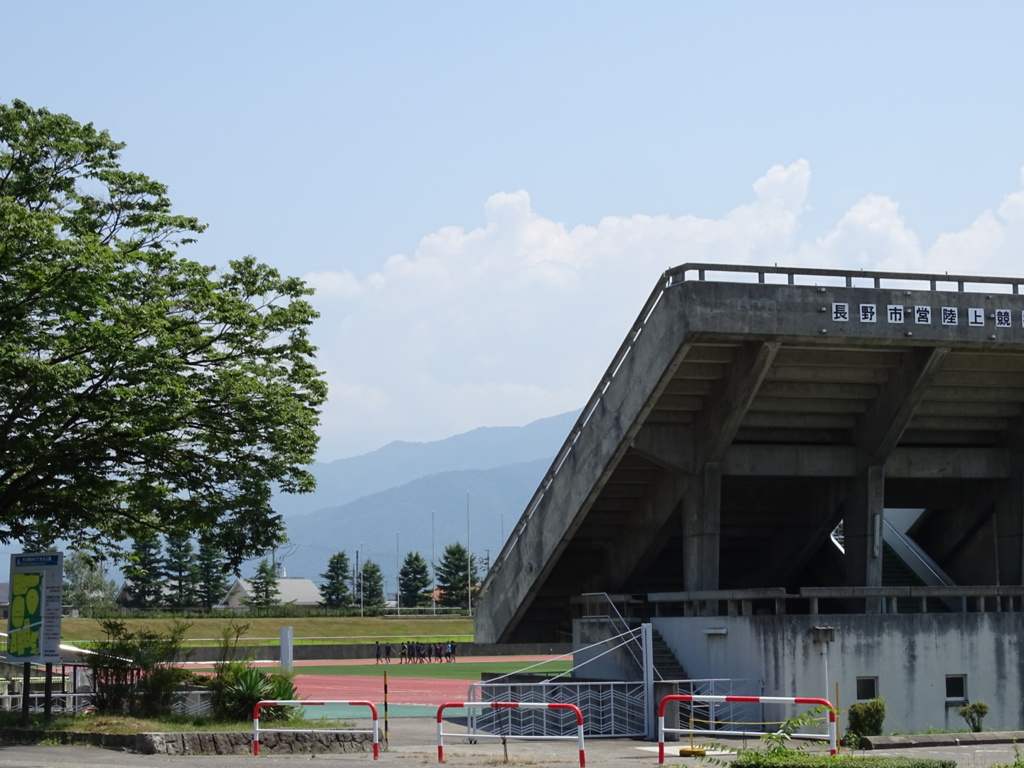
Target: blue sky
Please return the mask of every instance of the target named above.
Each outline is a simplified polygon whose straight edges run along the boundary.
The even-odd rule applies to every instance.
[[[168,184],[177,209],[211,225],[187,256],[216,264],[249,253],[316,286],[321,317],[314,334],[332,391],[325,413],[321,457],[326,460],[368,451],[395,439],[430,441],[479,426],[519,424],[583,406],[661,271],[690,260],[1020,275],[1024,242],[1024,3],[758,2],[363,2],[42,2],[6,4],[0,100],[19,98],[103,127],[127,144],[123,164]]]

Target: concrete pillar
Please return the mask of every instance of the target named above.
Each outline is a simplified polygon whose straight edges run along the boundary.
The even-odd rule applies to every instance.
[[[721,514],[721,464],[708,462],[695,476],[682,501],[682,524],[684,579],[684,591],[713,590],[719,589],[719,577]]]
[[[996,584],[1001,585],[1024,585],[1024,471],[1015,471],[1005,483],[1002,491],[996,499],[994,516],[996,549]]]
[[[882,530],[884,510],[884,468],[880,465],[870,465],[853,479],[844,506],[845,557],[847,570],[847,583],[851,586],[882,586]],[[868,612],[876,612],[869,605]]]

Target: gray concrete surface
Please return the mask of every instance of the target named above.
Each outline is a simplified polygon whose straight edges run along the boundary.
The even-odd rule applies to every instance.
[[[404,718],[391,723],[390,743],[375,763],[370,753],[267,756],[148,756],[87,747],[0,745],[0,767],[35,768],[62,768],[66,766],[88,766],[92,768],[181,768],[185,766],[216,766],[220,768],[250,768],[255,765],[345,764],[350,765],[406,766],[437,764],[436,724],[433,718]],[[992,765],[1012,763],[1015,757],[1014,744],[962,740],[961,745],[944,746],[949,740],[942,737],[898,737],[905,743],[910,739],[919,746],[875,749],[858,754],[908,756],[953,760],[965,768],[985,768]],[[622,768],[657,765],[657,744],[620,739],[610,740],[591,739],[586,744],[587,767],[592,768]],[[579,765],[575,741],[508,741],[508,765]],[[487,739],[471,745],[464,737],[445,737],[445,764],[455,766],[492,766],[505,764],[505,755],[501,741]],[[666,746],[666,764],[671,765],[709,765],[697,759],[678,757],[679,743]],[[728,759],[727,753],[716,757]]]

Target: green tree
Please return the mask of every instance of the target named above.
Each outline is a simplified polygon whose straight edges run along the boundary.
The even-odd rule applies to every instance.
[[[17,100],[0,108],[0,441],[0,543],[21,539],[32,526],[45,526],[48,538],[73,540],[81,547],[121,554],[121,543],[147,530],[196,532],[210,531],[235,567],[252,551],[263,551],[283,540],[283,520],[268,506],[273,488],[289,493],[311,491],[316,483],[307,468],[315,454],[320,409],[327,391],[307,333],[317,314],[306,299],[312,290],[247,256],[220,270],[179,257],[176,250],[204,229],[197,219],[174,213],[164,185],[119,166],[120,145],[105,131]]]
[[[349,560],[345,552],[338,552],[330,557],[325,573],[320,574],[322,580],[320,590],[323,600],[323,605],[332,608],[342,608],[351,606],[351,593],[349,588],[350,570]]]
[[[199,602],[198,589],[199,573],[190,536],[182,531],[166,534],[165,541],[166,545],[165,550],[166,601],[169,607],[180,609],[197,606]]]
[[[259,562],[255,575],[249,580],[249,597],[244,600],[245,604],[251,608],[258,609],[264,609],[278,604],[278,577],[276,569],[265,557]]]
[[[94,613],[114,608],[117,590],[116,583],[112,580],[108,579],[101,563],[83,552],[71,552],[64,560],[64,579],[62,600],[64,605],[76,608],[85,613]]]
[[[357,585],[357,594],[361,594],[363,608],[380,608],[384,606],[385,600],[382,570],[376,562],[368,559],[362,566]]]
[[[127,581],[127,597],[126,604],[130,607],[145,609],[159,608],[164,602],[165,571],[160,541],[154,532],[139,534],[135,539],[133,549],[125,565],[122,570]]]
[[[400,601],[400,605],[404,607],[412,607],[430,602],[431,577],[427,563],[419,552],[408,552],[405,558],[398,577]]]
[[[441,561],[436,567],[437,583],[440,594],[439,601],[442,606],[459,608],[468,607],[468,588],[471,583],[475,588],[478,579],[476,558],[468,553],[466,547],[458,542],[446,546]]]
[[[33,525],[26,529],[21,537],[22,543],[22,551],[26,553],[32,553],[56,551],[55,542],[45,522]]]
[[[228,577],[231,571],[221,549],[210,535],[201,535],[199,539],[199,546],[196,560],[198,581],[197,586],[197,598],[200,605],[208,612],[216,604],[225,597],[229,589]]]

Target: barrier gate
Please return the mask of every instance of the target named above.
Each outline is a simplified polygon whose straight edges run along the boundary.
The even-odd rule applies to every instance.
[[[586,768],[582,713],[577,706],[567,703],[485,702],[468,702],[456,703],[441,704],[436,713],[437,728],[438,763],[444,763],[443,735],[456,735],[451,733],[445,734],[442,729],[443,717],[443,711],[447,708],[457,708],[518,709],[522,708],[545,709],[567,709],[575,712],[577,723],[577,733],[575,737],[578,743],[579,759],[580,768]],[[572,739],[572,736],[553,735],[555,736],[518,736],[513,738],[526,739]],[[473,738],[507,738],[507,735],[474,732]]]
[[[310,701],[306,700],[278,700],[274,701],[260,701],[253,708],[253,756],[259,756],[260,735],[259,714],[261,708],[265,706],[307,706],[330,705],[365,706],[370,707],[372,718],[372,730],[344,729],[306,729],[294,728],[262,729],[263,732],[344,733],[367,733],[372,734],[373,753],[373,760],[379,760],[379,741],[378,712],[376,706],[370,701],[357,700],[353,701],[329,700]]]
[[[665,707],[669,701],[692,702],[701,701],[763,704],[782,703],[816,705],[828,707],[828,735],[830,754],[835,755],[837,751],[836,718],[836,709],[827,699],[817,698],[755,696],[667,695],[661,701],[658,712],[659,751],[659,766],[664,766],[665,740],[665,732],[685,734],[699,733],[706,734],[713,733],[721,735],[723,731],[710,731],[703,729],[665,728]],[[814,734],[794,734],[802,737]],[[734,734],[743,732],[729,732]],[[763,735],[759,733],[750,735]]]

